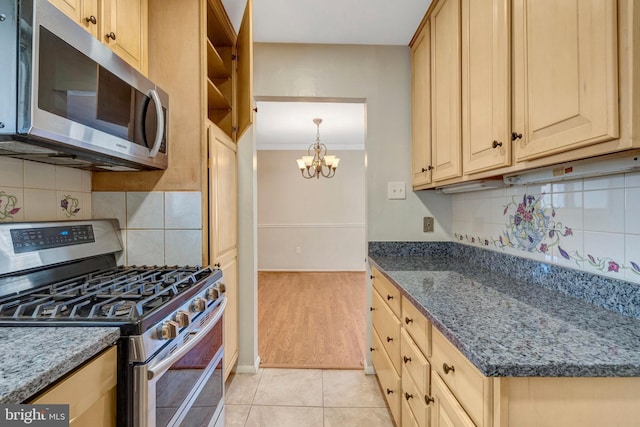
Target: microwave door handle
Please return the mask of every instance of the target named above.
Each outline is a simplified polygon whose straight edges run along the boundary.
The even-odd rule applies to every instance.
[[[157,126],[155,139],[152,147],[149,153],[150,158],[156,157],[159,151],[164,132],[164,117],[162,109],[162,105],[159,97],[156,90],[150,89],[147,94],[153,99],[156,111],[157,119]]]
[[[204,328],[200,329],[197,333],[198,337],[196,337],[180,348],[169,357],[163,360],[156,365],[148,369],[147,374],[148,381],[162,374],[167,370],[177,361],[199,343],[200,339],[206,335],[220,320],[224,312],[227,303],[227,299],[225,296],[221,303],[215,310],[214,316]]]

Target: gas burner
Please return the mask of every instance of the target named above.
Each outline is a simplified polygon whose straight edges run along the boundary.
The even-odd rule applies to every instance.
[[[106,317],[112,317],[129,316],[133,313],[135,313],[135,309],[137,302],[130,300],[118,300],[106,303],[101,307],[102,314]]]

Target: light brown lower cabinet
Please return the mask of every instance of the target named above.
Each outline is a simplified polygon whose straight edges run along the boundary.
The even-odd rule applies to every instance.
[[[378,287],[373,292],[373,320],[372,359],[380,384],[397,426],[408,427],[640,427],[640,377],[486,377],[440,332],[422,314],[406,297],[402,297],[401,320],[396,317]],[[400,370],[397,370],[391,358],[397,358],[394,332],[400,329]]]
[[[69,404],[70,427],[116,427],[116,395],[117,373],[117,358],[116,347],[111,347],[53,386],[49,390],[27,403],[36,404]]]

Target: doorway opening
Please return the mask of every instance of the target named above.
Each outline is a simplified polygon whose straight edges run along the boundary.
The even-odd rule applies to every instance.
[[[362,99],[277,98],[257,101],[259,114],[256,124],[258,307],[258,349],[262,367],[361,369],[365,354],[365,315],[366,297],[365,280],[366,230],[365,151],[366,105]],[[318,139],[326,146],[328,153],[341,159],[334,177],[304,179],[296,162],[316,140],[315,118],[322,118]]]

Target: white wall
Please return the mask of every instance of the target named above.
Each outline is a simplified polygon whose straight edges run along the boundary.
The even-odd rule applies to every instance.
[[[295,162],[305,152],[284,150],[274,151],[257,151],[258,203],[258,266],[259,270],[312,271],[364,271],[366,251],[365,220],[365,172],[363,151],[330,151],[342,160],[334,178],[303,179]]]
[[[420,241],[427,240],[444,241],[451,240],[451,197],[430,192],[413,193],[410,189],[411,170],[410,61],[409,48],[404,46],[271,44],[257,43],[254,47],[254,96],[259,97],[295,97],[362,98],[366,100],[367,122],[365,146],[366,152],[366,209],[367,239],[374,241]],[[407,200],[387,200],[387,184],[391,181],[403,181],[407,183]],[[422,233],[422,216],[435,216],[435,233]]]

